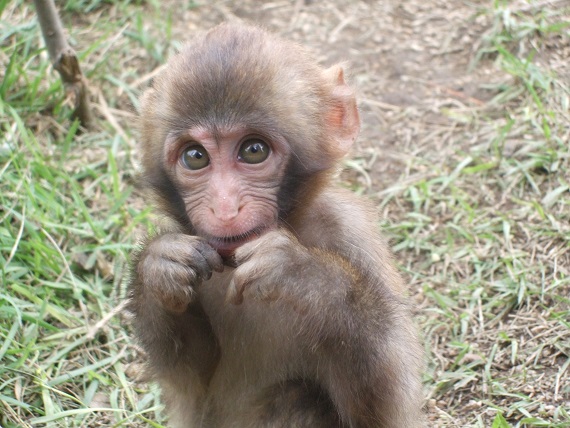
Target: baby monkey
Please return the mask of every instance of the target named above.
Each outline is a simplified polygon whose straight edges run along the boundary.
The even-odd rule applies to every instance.
[[[162,212],[170,218],[174,226],[148,238],[134,259],[129,305],[134,315],[134,331],[148,355],[148,368],[162,389],[171,427],[234,428],[345,427],[413,428],[423,427],[421,374],[423,355],[412,320],[404,286],[386,243],[378,233],[374,209],[351,193],[332,184],[341,159],[347,154],[359,132],[359,118],[353,91],[345,82],[341,66],[324,69],[302,48],[253,26],[223,24],[195,38],[171,59],[142,98],[140,120],[143,185],[152,191]]]

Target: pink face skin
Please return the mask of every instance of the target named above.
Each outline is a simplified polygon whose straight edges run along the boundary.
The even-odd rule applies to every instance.
[[[242,128],[219,130],[215,134],[206,128],[194,128],[185,133],[168,136],[165,144],[167,169],[171,173],[185,204],[187,213],[198,235],[204,237],[218,252],[224,258],[230,257],[236,248],[268,231],[277,227],[278,206],[277,196],[289,152],[289,147],[284,140],[277,137],[268,137],[260,133]]]

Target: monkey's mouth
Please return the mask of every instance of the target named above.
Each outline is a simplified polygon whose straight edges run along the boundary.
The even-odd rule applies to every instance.
[[[218,253],[224,260],[231,259],[236,249],[242,245],[255,239],[263,234],[268,228],[265,226],[260,226],[248,231],[235,236],[223,237],[209,237],[208,242]]]

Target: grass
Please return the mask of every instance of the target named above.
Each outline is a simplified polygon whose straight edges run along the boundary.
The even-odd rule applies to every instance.
[[[147,209],[133,203],[131,152],[130,130],[120,133],[104,122],[97,131],[79,134],[77,123],[69,122],[70,110],[62,101],[62,89],[59,80],[50,70],[45,53],[39,45],[39,35],[36,26],[13,21],[9,16],[35,19],[28,5],[22,2],[4,10],[2,56],[8,60],[1,86],[0,195],[0,280],[2,284],[0,291],[0,392],[1,426],[6,427],[47,426],[132,426],[159,405],[155,393],[138,393],[125,374],[125,368],[134,353],[123,318],[115,317],[102,324],[125,297],[126,254],[133,248],[134,229],[147,227]],[[89,77],[99,84],[104,78],[101,64],[89,63]],[[106,42],[98,41],[99,49]]]
[[[505,78],[491,88],[495,95],[486,105],[471,109],[441,109],[456,131],[448,133],[444,152],[410,154],[405,172],[388,189],[372,189],[366,166],[357,159],[346,164],[365,179],[361,192],[377,191],[378,206],[389,214],[384,226],[403,269],[410,280],[430,361],[426,378],[431,426],[494,427],[570,427],[570,114],[570,90],[557,65],[549,62],[545,53],[570,38],[568,8],[495,2],[478,11],[486,26],[471,68],[490,67]],[[127,316],[120,311],[125,294],[128,255],[139,236],[151,227],[149,212],[133,184],[135,150],[132,112],[141,89],[153,71],[180,42],[173,35],[173,18],[157,4],[126,1],[69,1],[62,5],[62,18],[80,54],[82,66],[95,90],[95,110],[100,120],[97,130],[80,132],[62,95],[62,86],[50,67],[29,2],[0,2],[0,424],[3,428],[39,426],[156,426],[163,422],[157,388],[138,380],[139,351],[130,337]]]
[[[429,351],[434,355],[427,380],[432,387],[432,404],[448,413],[438,422],[450,426],[504,427],[570,427],[570,270],[570,165],[568,100],[570,93],[567,83],[546,66],[533,60],[542,41],[536,34],[568,35],[568,9],[565,20],[553,11],[550,25],[543,22],[549,11],[541,10],[535,14],[514,14],[506,3],[488,11],[491,20],[499,20],[483,38],[480,59],[493,59],[496,67],[510,77],[486,107],[476,112],[463,130],[450,137],[446,158],[434,160],[440,168],[433,169],[434,159],[416,158],[411,161],[405,189],[398,185],[381,193],[382,205],[401,212],[403,220],[384,225],[396,242],[395,249],[415,285],[423,288],[423,326]],[[414,171],[432,170],[428,177],[414,180]],[[460,141],[470,135],[477,135],[476,144]],[[497,108],[503,111],[497,119]]]

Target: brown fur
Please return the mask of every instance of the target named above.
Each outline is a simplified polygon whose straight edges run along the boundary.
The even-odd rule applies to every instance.
[[[141,117],[143,175],[148,186],[155,191],[164,211],[178,224],[175,230],[162,232],[147,242],[134,260],[130,307],[135,315],[134,327],[141,344],[148,352],[150,369],[162,388],[172,427],[260,428],[297,427],[348,427],[413,428],[423,427],[421,386],[422,352],[415,332],[403,284],[384,239],[377,233],[374,210],[351,193],[330,184],[339,160],[350,147],[359,129],[353,93],[344,81],[341,67],[322,70],[301,47],[278,39],[257,28],[222,25],[196,40],[172,60],[143,99]],[[219,254],[204,240],[208,219],[196,222],[195,212],[207,199],[196,180],[198,173],[184,171],[166,156],[165,145],[184,147],[186,130],[206,130],[217,139],[244,125],[278,146],[283,143],[284,166],[277,167],[280,185],[268,187],[250,177],[240,192],[253,195],[275,211],[272,227],[235,250],[235,268],[223,265]]]

